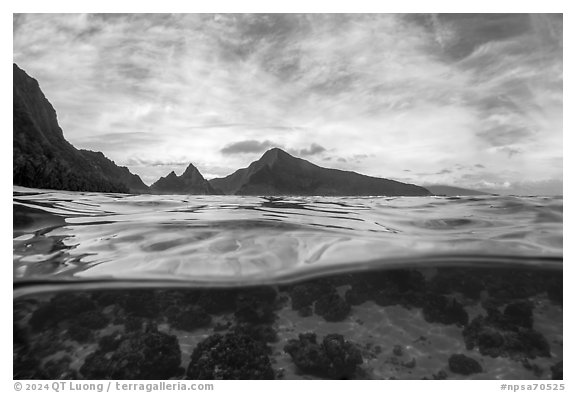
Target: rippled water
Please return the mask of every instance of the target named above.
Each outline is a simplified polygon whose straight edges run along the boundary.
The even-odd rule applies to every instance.
[[[360,269],[371,264],[383,266],[432,261],[439,263],[480,261],[484,263],[512,261],[539,264],[562,259],[562,197],[306,197],[270,198],[231,196],[182,196],[133,195],[47,191],[14,187],[14,280],[49,279],[170,279],[206,282],[235,282],[296,276],[342,268]]]
[[[511,379],[562,379],[563,342],[562,197],[334,197],[270,198],[227,196],[155,196],[47,191],[14,187],[14,228],[13,379]]]

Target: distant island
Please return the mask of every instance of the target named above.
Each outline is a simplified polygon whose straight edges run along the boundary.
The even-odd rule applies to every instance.
[[[65,139],[57,120],[56,112],[41,90],[37,81],[15,64],[13,64],[13,184],[27,187],[77,191],[130,193],[223,195],[301,195],[356,196],[367,195],[399,196],[460,195],[482,195],[482,192],[446,186],[431,186],[427,188],[382,178],[368,176],[353,172],[321,167],[310,162],[293,156],[278,148],[273,148],[264,153],[262,157],[245,168],[240,169],[225,177],[206,180],[194,165],[190,164],[182,175],[178,176],[173,172],[159,179],[149,187],[126,167],[119,166],[100,152],[77,149]]]
[[[221,191],[225,194],[248,195],[320,195],[337,196],[360,195],[413,196],[424,196],[431,195],[430,191],[422,187],[386,179],[367,176],[353,172],[321,167],[299,158],[294,157],[279,148],[274,148],[267,151],[259,160],[252,163],[246,168],[240,169],[227,177],[213,179],[209,181],[214,188]]]

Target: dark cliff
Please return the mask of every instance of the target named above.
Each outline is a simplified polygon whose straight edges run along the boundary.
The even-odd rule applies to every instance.
[[[131,173],[127,167],[115,165],[114,161],[109,159],[101,152],[97,152],[81,149],[80,152],[93,168],[105,176],[110,179],[115,179],[126,186],[131,193],[148,193],[150,192],[149,188],[141,179],[138,175]]]
[[[44,95],[37,81],[14,64],[13,69],[13,184],[27,187],[79,191],[110,192],[144,192],[147,188],[137,175],[131,174],[127,168],[117,166],[101,153],[78,150],[65,139],[57,120],[56,111]]]

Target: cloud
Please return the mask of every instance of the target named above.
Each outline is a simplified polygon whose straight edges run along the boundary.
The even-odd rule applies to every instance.
[[[155,145],[161,140],[160,136],[142,132],[126,132],[122,133],[107,133],[78,139],[76,138],[69,138],[77,148],[83,148],[85,147],[107,152],[114,151],[120,151],[120,152],[132,149],[139,146],[144,146],[146,147]]]
[[[302,156],[307,156],[316,155],[322,153],[326,151],[326,148],[318,144],[314,143],[313,143],[307,148],[300,149],[295,151],[295,154]]]
[[[438,14],[429,16],[430,21],[424,21],[424,25],[432,30],[436,41],[446,55],[455,60],[466,58],[478,47],[488,42],[508,40],[530,32],[532,27],[530,14]]]
[[[173,167],[188,166],[191,162],[190,160],[182,159],[184,160],[174,161],[175,160],[169,161],[152,160],[148,159],[135,157],[131,157],[125,161],[124,160],[124,164],[130,166],[139,166],[162,167]]]
[[[244,141],[236,142],[226,146],[220,150],[221,153],[227,155],[235,154],[256,153],[262,152],[272,147],[277,147],[274,143],[268,140],[262,141],[262,142],[255,140],[246,140]]]
[[[79,147],[100,150],[118,163],[137,156],[147,161],[131,168],[148,177],[156,176],[159,167],[153,163],[178,163],[181,157],[214,168],[245,168],[256,155],[273,146],[282,146],[300,156],[322,157],[327,151],[348,161],[332,161],[340,168],[383,177],[401,177],[407,167],[415,173],[435,174],[460,163],[468,170],[480,161],[490,168],[511,168],[507,181],[557,178],[563,169],[554,159],[562,156],[563,78],[563,15],[542,14],[442,14],[438,15],[362,14],[14,14],[13,60],[37,80],[56,110],[66,138]],[[440,175],[463,182],[456,171]],[[415,183],[430,179],[413,177]]]

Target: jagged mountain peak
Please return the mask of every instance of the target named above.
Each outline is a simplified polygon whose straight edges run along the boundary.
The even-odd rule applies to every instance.
[[[160,194],[216,194],[216,192],[193,164],[189,164],[185,171],[178,177],[173,170],[166,177],[162,177],[150,187],[153,193]]]
[[[191,163],[190,163],[185,170],[181,176],[184,177],[196,176],[200,175],[200,173],[198,169]]]
[[[277,147],[274,147],[265,152],[262,156],[258,161],[262,162],[271,163],[278,161],[280,159],[296,159],[288,153],[281,149]]]

